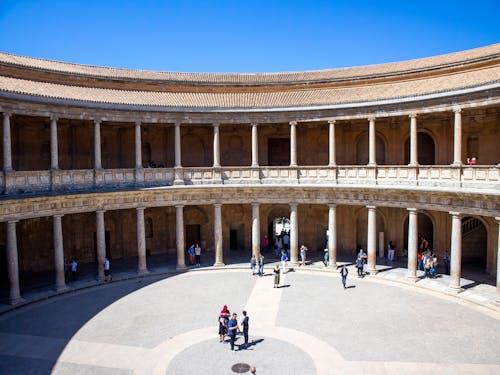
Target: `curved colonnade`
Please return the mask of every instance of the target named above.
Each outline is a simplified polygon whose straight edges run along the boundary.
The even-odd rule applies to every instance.
[[[185,268],[186,244],[196,238],[208,250],[213,251],[213,264],[224,266],[224,256],[233,245],[261,252],[261,237],[269,233],[270,217],[290,217],[290,247],[292,264],[297,264],[299,243],[312,243],[315,250],[322,251],[324,231],[334,234],[328,244],[331,268],[336,269],[337,253],[350,255],[361,241],[368,251],[368,271],[376,272],[377,255],[388,241],[379,243],[380,233],[394,239],[408,252],[408,279],[416,280],[420,212],[432,219],[436,253],[441,256],[450,248],[451,262],[450,289],[460,291],[464,219],[477,218],[486,232],[484,268],[496,277],[499,296],[500,155],[497,145],[500,116],[500,44],[459,53],[392,64],[312,72],[245,74],[204,74],[147,72],[76,65],[0,54],[0,110],[3,114],[1,221],[7,223],[1,240],[5,243],[10,303],[20,302],[19,271],[54,270],[56,290],[65,290],[64,261],[66,256],[96,262],[98,278],[103,279],[103,261],[107,254],[108,216],[113,215],[115,237],[126,238],[110,247],[123,247],[118,257],[138,256],[138,273],[147,272],[147,248],[176,256],[178,268]],[[37,227],[32,240],[21,241],[15,229],[24,223],[23,233]],[[50,261],[35,247],[49,238]],[[50,218],[52,227],[48,236],[40,218]],[[478,165],[464,165],[465,159],[478,156]],[[88,226],[90,213],[93,228],[84,233],[76,227]],[[81,239],[95,235],[95,243]],[[134,230],[122,229],[133,222]],[[64,219],[74,217],[67,227]],[[185,213],[193,207],[198,213]],[[400,223],[409,221],[405,230]]]

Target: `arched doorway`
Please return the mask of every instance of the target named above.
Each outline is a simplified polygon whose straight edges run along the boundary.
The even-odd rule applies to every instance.
[[[368,132],[364,132],[366,133],[361,134],[357,141],[356,150],[356,165],[364,165],[368,164],[369,160]],[[381,136],[380,137],[377,133],[376,138],[376,163],[380,165],[385,164],[385,143]]]
[[[358,212],[356,226],[356,241],[357,247],[361,246],[367,252],[367,239],[368,217],[368,212],[367,208],[363,208]],[[385,231],[385,225],[384,218],[377,209],[376,217],[377,227],[376,231],[377,241],[377,250],[379,246],[378,241],[380,233]]]
[[[464,217],[462,220],[462,262],[463,266],[468,268],[470,267],[484,270],[486,265],[487,253],[487,231],[485,226],[481,220],[474,217]]]
[[[435,165],[435,144],[433,138],[428,134],[424,132],[418,132],[417,138],[418,160],[419,165]],[[405,145],[405,150],[404,163],[409,165],[410,161],[410,138],[407,138]]]
[[[422,236],[428,241],[429,245],[429,249],[434,249],[434,241],[433,243],[434,235],[434,226],[431,218],[428,214],[423,212],[419,212],[417,216],[417,227],[418,237]],[[404,224],[404,245],[403,243],[404,248],[408,250],[408,229],[409,219],[407,215]]]

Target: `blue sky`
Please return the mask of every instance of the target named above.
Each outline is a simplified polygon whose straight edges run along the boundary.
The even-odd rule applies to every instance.
[[[500,42],[500,1],[451,1],[445,0],[423,1],[306,1],[300,0],[210,1],[42,0],[0,0],[0,51],[29,56],[85,64],[152,70],[203,72],[257,72],[311,70],[372,64],[412,59],[479,47]]]

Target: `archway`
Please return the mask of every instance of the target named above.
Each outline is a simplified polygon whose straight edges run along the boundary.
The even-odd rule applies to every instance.
[[[267,217],[268,229],[267,233],[269,244],[269,248],[274,250],[276,255],[279,256],[279,248],[284,246],[283,242],[283,237],[286,233],[289,239],[290,231],[290,222],[289,218],[290,214],[290,209],[286,206],[277,206],[272,209],[269,213]]]
[[[462,220],[462,263],[464,267],[480,268],[482,272],[486,266],[487,252],[487,231],[485,225],[480,219],[473,217],[464,217]]]
[[[429,245],[429,249],[434,249],[434,225],[430,215],[424,212],[419,212],[417,216],[417,227],[418,237],[423,236],[428,241]],[[409,219],[407,214],[404,223],[404,242],[403,247],[408,250],[408,229]]]
[[[364,132],[358,139],[356,147],[356,165],[364,165],[368,164],[369,158],[368,132]],[[381,136],[377,134],[376,137],[376,163],[380,165],[385,164],[386,157],[385,156],[385,143]]]
[[[419,165],[435,165],[435,144],[433,139],[428,133],[424,132],[418,132],[417,138],[418,160]],[[410,161],[410,138],[408,137],[405,143],[405,148],[404,163],[409,165]]]

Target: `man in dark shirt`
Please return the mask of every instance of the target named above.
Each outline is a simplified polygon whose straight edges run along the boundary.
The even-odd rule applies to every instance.
[[[232,318],[229,320],[228,325],[228,334],[230,338],[231,349],[233,352],[235,351],[234,346],[236,335],[238,329],[237,314],[233,312]]]
[[[247,346],[248,342],[248,338],[249,322],[249,318],[246,311],[243,311],[243,315],[244,317],[241,325],[242,325],[243,332],[244,336],[244,341],[245,347]]]

